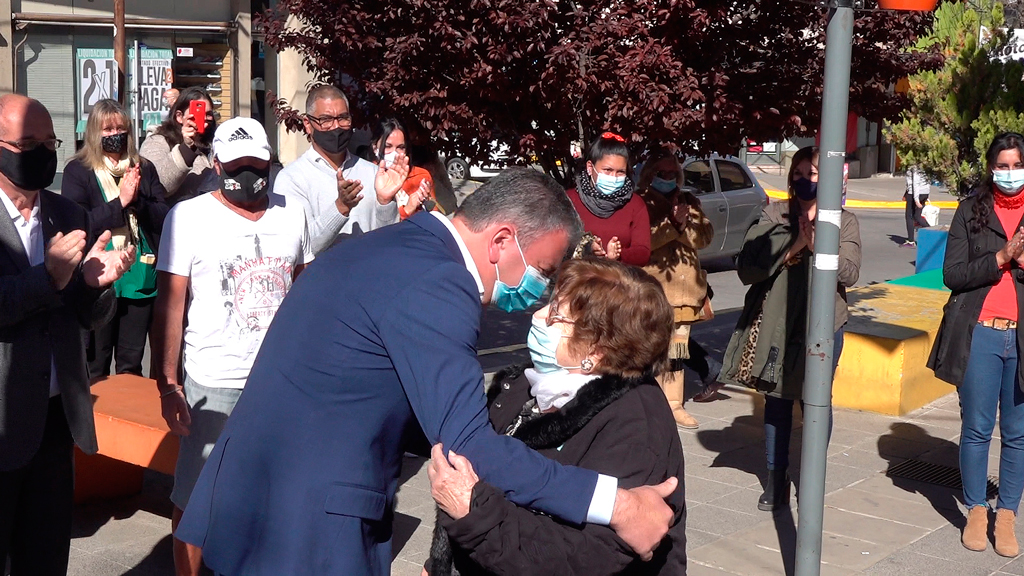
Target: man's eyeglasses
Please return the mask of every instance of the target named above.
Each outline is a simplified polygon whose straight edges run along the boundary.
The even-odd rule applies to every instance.
[[[329,116],[317,117],[308,115],[306,116],[318,129],[331,129],[334,127],[346,127],[352,125],[353,118],[351,114],[347,113],[334,117]]]
[[[41,146],[44,146],[51,151],[55,151],[62,145],[62,140],[54,138],[45,140],[24,139],[18,141],[0,140],[0,142],[7,144],[16,148],[22,152],[29,152],[34,150]]]

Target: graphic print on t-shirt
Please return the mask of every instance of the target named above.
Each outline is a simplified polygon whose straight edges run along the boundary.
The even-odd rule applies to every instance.
[[[267,330],[277,310],[291,286],[294,266],[294,257],[264,257],[260,245],[259,234],[244,236],[251,243],[252,251],[249,255],[238,255],[229,260],[221,260],[219,264],[221,279],[221,295],[225,297],[224,307],[228,314],[224,328],[225,332],[243,336]]]

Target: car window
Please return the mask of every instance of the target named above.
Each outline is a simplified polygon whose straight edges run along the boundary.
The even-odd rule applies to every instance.
[[[711,193],[715,192],[715,187],[712,173],[709,164],[705,161],[696,161],[687,165],[684,169],[684,185],[696,188],[702,193]]]
[[[753,183],[743,168],[736,163],[728,161],[717,160],[715,163],[718,171],[719,181],[723,192],[744,189],[753,187]]]

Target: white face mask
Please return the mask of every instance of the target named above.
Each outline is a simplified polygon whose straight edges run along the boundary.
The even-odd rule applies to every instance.
[[[596,178],[595,185],[596,189],[601,193],[605,195],[611,195],[616,193],[624,187],[626,176],[612,176],[602,173],[598,173]]]
[[[396,160],[398,155],[397,151],[393,151],[384,155],[384,157],[382,161],[385,168],[388,168],[394,164]]]
[[[995,170],[992,172],[993,182],[1002,193],[1007,196],[1015,196],[1020,193],[1024,186],[1024,169],[1016,169],[1012,170]]]

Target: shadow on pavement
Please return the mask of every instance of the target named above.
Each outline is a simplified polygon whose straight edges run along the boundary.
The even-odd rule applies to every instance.
[[[928,445],[930,449],[914,458],[931,463],[958,468],[958,445],[951,441],[933,437],[924,429],[914,424],[905,422],[895,422],[890,427],[890,433],[880,436],[877,443],[879,453],[891,466],[907,460],[900,454],[911,454],[906,446]],[[966,519],[960,510],[959,503],[960,494],[957,490],[933,484],[903,478],[889,477],[895,486],[911,493],[921,494],[927,498],[930,505],[952,525],[962,530],[966,524]]]
[[[889,239],[894,243],[898,245],[902,245],[908,238],[902,235],[888,234]]]
[[[795,560],[797,533],[796,520],[793,509],[789,507],[773,512],[773,520],[779,540],[781,555],[786,576],[792,576],[795,572]]]

